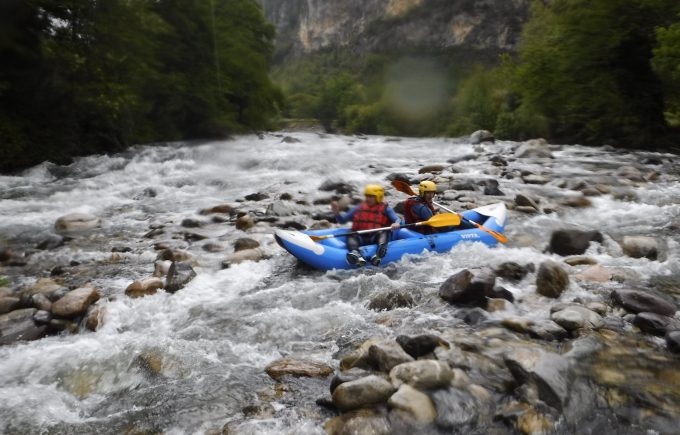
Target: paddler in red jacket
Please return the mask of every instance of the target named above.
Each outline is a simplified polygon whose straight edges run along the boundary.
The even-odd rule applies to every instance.
[[[404,211],[405,223],[408,224],[425,221],[429,220],[436,212],[433,201],[437,188],[435,183],[431,181],[423,181],[419,183],[418,191],[418,195],[407,199],[404,204]],[[431,234],[436,231],[431,226],[418,226],[411,229],[424,234]]]
[[[400,227],[399,218],[392,208],[383,202],[384,196],[384,189],[381,185],[370,184],[364,188],[365,200],[355,208],[345,213],[340,213],[339,207],[336,201],[331,202],[331,207],[336,216],[337,223],[345,223],[352,220],[352,231],[356,231],[390,227],[395,230]],[[363,266],[366,262],[359,251],[359,246],[374,244],[378,244],[378,249],[375,255],[371,257],[370,262],[377,267],[387,252],[388,230],[368,234],[348,236],[346,244],[348,250],[347,263]]]

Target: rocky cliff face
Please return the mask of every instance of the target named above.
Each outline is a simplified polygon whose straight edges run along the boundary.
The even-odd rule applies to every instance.
[[[329,48],[344,47],[356,52],[419,50],[437,51],[456,48],[491,51],[510,51],[515,48],[523,23],[527,17],[530,1],[525,0],[260,0],[267,18],[275,24],[278,32],[277,47],[280,54],[287,56],[298,56]]]

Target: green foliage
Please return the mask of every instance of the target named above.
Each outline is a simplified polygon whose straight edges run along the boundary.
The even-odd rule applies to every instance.
[[[0,276],[0,287],[5,287],[10,285],[9,279],[5,276]]]
[[[663,80],[666,94],[666,117],[669,124],[676,128],[680,127],[680,15],[679,20],[667,27],[662,27],[657,29],[657,35],[658,45],[654,50],[654,55],[652,63],[655,70]]]
[[[24,166],[48,159],[63,163],[72,155],[119,150],[130,143],[221,136],[240,131],[265,128],[282,103],[282,95],[268,78],[269,62],[273,49],[274,27],[267,23],[256,0],[106,0],[68,0],[57,2],[46,0],[9,0],[0,4],[0,57],[4,61],[0,73],[0,169]]]
[[[557,0],[548,4],[535,2],[531,19],[524,27],[514,85],[516,92],[520,95],[522,110],[547,119],[550,136],[568,142],[598,143],[611,142],[627,145],[644,146],[665,132],[666,127],[663,116],[663,95],[660,81],[652,70],[650,62],[654,43],[654,28],[662,23],[678,4],[669,0]]]

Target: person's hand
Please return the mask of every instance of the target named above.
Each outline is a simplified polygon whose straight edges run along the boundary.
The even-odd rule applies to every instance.
[[[396,230],[400,228],[400,224],[398,223],[393,223],[391,226],[392,230]]]
[[[330,205],[333,212],[333,213],[338,214],[340,211],[340,209],[337,201],[331,201]]]

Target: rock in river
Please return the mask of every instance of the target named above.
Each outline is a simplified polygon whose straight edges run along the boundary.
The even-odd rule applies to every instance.
[[[491,143],[495,142],[495,138],[493,134],[489,131],[485,130],[477,130],[471,134],[469,140],[471,144],[480,144],[486,142],[491,142]]]
[[[372,344],[368,349],[368,356],[372,365],[381,371],[388,372],[394,367],[402,363],[413,361],[413,358],[403,350],[401,346],[395,341],[388,340]]]
[[[680,330],[680,321],[672,317],[664,316],[659,314],[646,312],[643,312],[636,315],[632,323],[642,331],[653,335],[664,336],[669,331]]]
[[[425,334],[412,337],[404,335],[398,336],[396,340],[399,345],[410,355],[415,358],[428,354],[434,351],[436,347],[441,346],[448,348],[449,344],[443,339],[435,335],[429,334]]]
[[[96,216],[86,213],[72,213],[58,218],[55,224],[55,230],[60,233],[76,232],[83,231],[95,228],[100,224],[100,220]]]
[[[569,278],[567,272],[556,262],[549,260],[542,263],[539,268],[536,279],[537,292],[544,296],[552,298],[558,298],[569,285]]]
[[[52,313],[57,316],[69,318],[84,314],[89,306],[98,300],[101,296],[98,290],[91,287],[83,287],[71,291],[53,304],[52,305]]]
[[[629,290],[622,289],[614,290],[611,294],[612,300],[618,305],[633,313],[648,312],[654,313],[666,316],[673,316],[676,311],[676,307],[673,303],[653,294],[638,290]]]
[[[622,245],[623,251],[627,256],[635,258],[647,258],[651,260],[656,260],[658,256],[658,251],[659,249],[657,240],[653,237],[639,236],[626,236],[623,238]]]
[[[566,330],[571,331],[583,328],[590,329],[601,329],[604,325],[603,321],[600,315],[584,307],[573,305],[569,305],[563,309],[552,313],[551,318],[554,322],[561,326]]]
[[[549,248],[550,251],[562,256],[577,255],[582,255],[588,248],[591,241],[602,243],[603,241],[603,237],[601,233],[597,231],[583,231],[574,229],[572,230],[557,230],[552,233]]]
[[[132,298],[142,297],[147,295],[151,295],[156,293],[158,289],[162,289],[164,286],[164,282],[161,278],[155,277],[151,277],[142,280],[136,281],[131,284],[126,288],[125,293],[128,296]]]
[[[455,376],[448,363],[441,361],[424,359],[416,361],[399,364],[390,371],[390,377],[394,386],[398,386],[404,383],[419,389],[433,389],[448,386]]]
[[[477,275],[473,275],[469,270],[465,269],[448,278],[440,287],[439,294],[446,301],[453,304],[461,304],[484,305],[486,298],[486,294],[491,292],[495,283],[495,276],[489,273],[481,273]]]
[[[513,281],[519,281],[523,279],[529,272],[533,272],[535,269],[533,263],[526,266],[521,266],[520,264],[513,262],[504,262],[497,267],[494,271],[496,276]]]
[[[299,377],[326,377],[333,373],[333,369],[327,365],[311,361],[300,360],[292,358],[283,358],[270,363],[265,370],[268,375],[275,380],[279,380],[284,376],[289,375]]]
[[[412,415],[418,422],[429,423],[435,420],[436,416],[436,410],[430,398],[425,394],[406,384],[400,386],[398,391],[389,398],[388,404],[391,408],[405,411]]]
[[[222,268],[228,268],[232,265],[241,263],[245,261],[252,261],[256,262],[268,258],[264,251],[260,248],[254,248],[252,249],[246,249],[235,252],[222,262]]]
[[[197,276],[196,272],[189,264],[180,262],[173,262],[170,267],[166,278],[166,282],[164,287],[166,291],[173,293],[183,288],[192,280]]]
[[[4,345],[11,344],[17,341],[24,340],[34,340],[43,336],[46,330],[46,326],[37,326],[32,318],[38,310],[31,308],[27,308],[13,311],[7,314],[0,315],[0,345]]]
[[[674,330],[676,331],[671,331],[667,333],[665,338],[668,348],[673,352],[680,353],[680,330]]]
[[[260,247],[260,243],[257,241],[250,238],[238,238],[234,243],[234,251],[236,252],[248,249],[252,249]]]
[[[360,408],[374,406],[386,402],[394,392],[394,388],[390,382],[383,378],[375,375],[372,375],[353,381],[343,383],[337,387],[332,395],[332,399],[335,406],[339,409],[344,412]]]
[[[0,297],[0,314],[4,314],[12,311],[19,307],[20,303],[20,298],[12,297]]]
[[[377,311],[390,310],[398,308],[409,308],[415,306],[416,303],[410,291],[403,289],[388,289],[372,297],[367,308]]]

